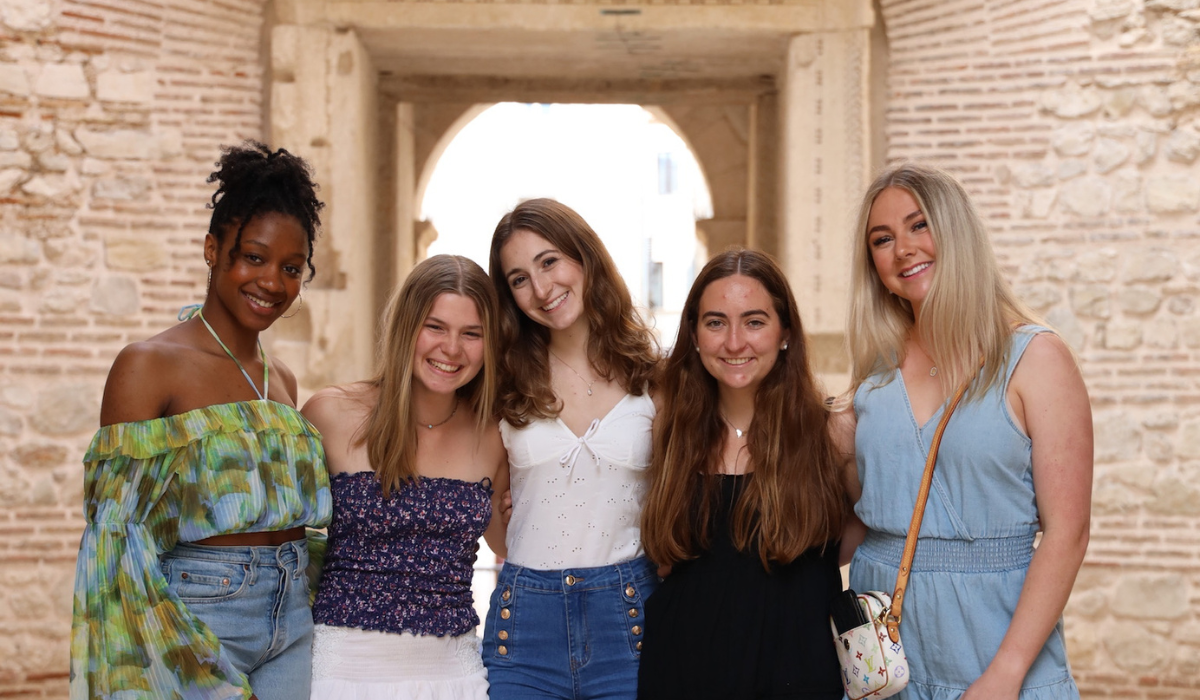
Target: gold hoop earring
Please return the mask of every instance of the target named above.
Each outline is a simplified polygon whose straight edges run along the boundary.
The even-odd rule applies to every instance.
[[[206,259],[205,262],[208,269],[207,271],[206,292],[206,296],[210,291],[211,287],[212,267],[212,262]]]
[[[298,296],[299,303],[295,309],[289,314],[283,315],[280,317],[285,319],[294,317],[303,307],[303,296],[302,294]]]

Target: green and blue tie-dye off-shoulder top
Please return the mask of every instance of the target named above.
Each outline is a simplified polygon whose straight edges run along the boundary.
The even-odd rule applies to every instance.
[[[323,529],[331,519],[331,497],[320,434],[295,408],[275,402],[259,400],[211,406],[163,418],[105,426],[96,434],[85,457],[85,527],[77,565],[71,649],[71,699],[146,698],[204,699],[250,698],[251,692],[246,677],[231,665],[215,635],[170,592],[157,557],[180,543],[226,534],[283,530],[300,526]]]

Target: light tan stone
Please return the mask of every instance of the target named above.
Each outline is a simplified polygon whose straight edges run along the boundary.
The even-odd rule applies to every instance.
[[[113,270],[146,271],[161,269],[168,261],[168,254],[166,249],[157,237],[119,233],[106,236],[104,243],[105,260],[108,267]]]
[[[1111,609],[1116,615],[1137,620],[1150,619],[1177,619],[1189,614],[1188,605],[1189,592],[1187,583],[1179,573],[1166,573],[1137,572],[1120,574],[1117,578]]]
[[[49,387],[38,392],[34,411],[31,417],[31,425],[41,434],[49,436],[65,436],[90,432],[94,426],[94,421],[99,409],[95,387],[91,384],[69,384]]]
[[[1102,589],[1086,588],[1077,582],[1070,595],[1065,613],[1071,617],[1096,617],[1108,611],[1109,605],[1107,596]]]
[[[7,63],[0,63],[0,92],[21,96],[26,96],[30,94],[31,88],[27,75],[23,67],[17,64]]]
[[[1189,318],[1181,319],[1179,328],[1181,340],[1185,346],[1192,348],[1196,348],[1200,347],[1200,318]]]
[[[1164,282],[1168,281],[1180,272],[1180,265],[1177,254],[1173,250],[1161,249],[1138,250],[1126,257],[1123,267],[1123,279],[1129,283],[1156,282]]]
[[[75,139],[71,136],[69,132],[62,128],[55,129],[55,144],[60,151],[69,155],[78,155],[83,153],[83,149]]]
[[[1081,158],[1063,159],[1058,165],[1056,169],[1056,178],[1061,181],[1064,181],[1076,178],[1087,173],[1089,169],[1087,162]]]
[[[1012,179],[1021,187],[1025,188],[1040,187],[1052,184],[1055,179],[1055,169],[1044,163],[1022,163],[1011,169]]]
[[[1171,213],[1194,212],[1200,209],[1200,180],[1190,174],[1169,174],[1167,175],[1151,175],[1147,177],[1147,204],[1152,213]]]
[[[57,172],[64,172],[69,171],[72,161],[68,156],[50,151],[42,152],[38,157],[38,163],[42,170]]]
[[[31,155],[24,151],[13,151],[11,152],[0,152],[0,167],[6,168],[11,167],[26,169],[30,168],[33,163],[33,159]]]
[[[42,175],[36,176],[22,184],[21,190],[29,194],[44,197],[51,200],[57,200],[76,191],[80,184],[77,177],[72,177],[72,172],[65,175]]]
[[[1019,297],[1032,308],[1039,311],[1044,311],[1060,301],[1062,297],[1061,289],[1055,285],[1047,284],[1035,284],[1018,287],[1017,292]]]
[[[1174,110],[1182,111],[1200,104],[1200,85],[1186,81],[1177,81],[1168,86],[1167,90],[1167,94]]]
[[[91,309],[104,314],[115,316],[126,316],[136,313],[140,308],[140,297],[136,283],[132,279],[122,276],[107,276],[95,281],[92,288],[91,299]]]
[[[102,199],[133,201],[145,199],[151,188],[151,184],[147,179],[140,177],[110,177],[97,179],[93,185],[92,193],[95,198]]]
[[[1178,428],[1179,423],[1179,416],[1177,412],[1166,410],[1153,410],[1143,415],[1141,422],[1144,427],[1155,430],[1172,429]]]
[[[1134,160],[1135,164],[1141,165],[1151,160],[1155,155],[1157,151],[1157,134],[1152,131],[1146,130],[1139,130],[1135,138],[1135,147],[1136,145]]]
[[[0,128],[0,150],[6,151],[17,150],[20,146],[20,139],[16,130],[9,128]]]
[[[1144,285],[1136,285],[1120,289],[1117,294],[1117,304],[1119,309],[1126,314],[1143,315],[1157,310],[1162,300],[1162,294],[1158,289]]]
[[[34,92],[40,96],[56,98],[77,99],[90,97],[90,87],[81,65],[70,63],[51,63],[43,65],[34,85]]]
[[[1083,88],[1077,85],[1070,84],[1061,89],[1048,90],[1042,93],[1040,105],[1043,109],[1059,117],[1068,119],[1086,116],[1098,110],[1103,102],[1103,98],[1098,90]]]
[[[21,415],[7,408],[0,407],[0,435],[4,436],[13,437],[19,436],[22,431],[23,423]]]
[[[26,181],[29,177],[29,173],[22,169],[16,168],[0,169],[0,195],[11,191],[18,185]]]
[[[1170,313],[1182,316],[1192,316],[1196,307],[1196,298],[1188,294],[1180,294],[1169,297],[1167,301],[1167,308]]]
[[[132,72],[127,72],[113,68],[98,73],[96,77],[96,91],[98,99],[106,101],[142,103],[148,103],[152,101],[157,83],[154,74],[147,70]]]
[[[1090,251],[1079,256],[1077,265],[1074,269],[1070,279],[1080,282],[1110,282],[1116,278],[1118,270],[1118,255],[1116,250],[1108,248]]]
[[[147,160],[156,156],[158,142],[149,131],[119,129],[111,131],[96,131],[80,126],[73,135],[91,157],[107,159],[126,159]]]
[[[1132,673],[1147,672],[1162,666],[1165,660],[1159,650],[1159,636],[1152,634],[1143,626],[1135,622],[1127,621],[1118,621],[1105,625],[1102,639],[1109,656],[1119,669]]]
[[[1143,335],[1143,341],[1150,347],[1160,349],[1172,349],[1178,345],[1178,333],[1176,323],[1173,319],[1168,318],[1152,319],[1146,324]]]
[[[0,263],[7,264],[31,264],[40,261],[40,247],[37,242],[21,235],[11,234],[0,234]]]
[[[1194,130],[1180,128],[1174,130],[1167,139],[1164,145],[1164,153],[1168,160],[1186,164],[1193,163],[1200,154],[1200,134]]]
[[[1093,162],[1098,173],[1103,174],[1110,172],[1128,160],[1131,152],[1129,147],[1123,142],[1108,138],[1102,138],[1096,142]]]
[[[1070,290],[1071,308],[1080,316],[1108,319],[1111,315],[1111,307],[1110,290],[1108,286],[1096,284],[1081,284],[1072,286]]]
[[[39,297],[38,309],[43,312],[54,314],[66,314],[78,311],[82,300],[82,295],[76,290],[61,288],[55,288],[43,293]]]
[[[1097,483],[1111,484],[1117,482],[1145,490],[1151,489],[1157,474],[1156,470],[1142,463],[1134,464],[1106,464],[1097,467]],[[1161,433],[1153,433],[1153,437],[1163,437]],[[1148,441],[1150,436],[1146,436]]]
[[[1170,116],[1173,111],[1173,107],[1165,89],[1156,85],[1144,85],[1139,89],[1138,100],[1139,104],[1152,116],[1160,118]]]
[[[29,387],[24,385],[13,382],[5,386],[0,386],[0,404],[14,408],[25,410],[32,408],[35,404],[36,398],[34,394]]]
[[[15,291],[5,289],[0,291],[0,312],[11,313],[20,313],[22,309],[22,297],[24,296]]]
[[[1111,178],[1113,189],[1112,203],[1115,210],[1119,212],[1138,212],[1144,210],[1145,204],[1141,176],[1135,171],[1122,170],[1114,174]]]
[[[1097,463],[1123,462],[1136,459],[1140,451],[1142,437],[1140,429],[1129,421],[1123,413],[1097,412],[1093,418],[1094,425],[1095,459]]]
[[[1088,120],[1079,122],[1069,122],[1057,128],[1051,138],[1051,143],[1058,154],[1062,156],[1076,156],[1088,153],[1092,148],[1096,135],[1096,125]]]
[[[4,0],[0,5],[0,20],[10,28],[20,31],[40,31],[50,27],[57,12],[60,0]]]
[[[1177,446],[1177,453],[1182,457],[1192,459],[1200,459],[1200,419],[1194,419],[1183,420],[1180,426],[1180,433]]]
[[[1145,454],[1154,462],[1163,463],[1169,462],[1175,457],[1174,448],[1174,443],[1168,436],[1156,433],[1146,436],[1144,447]]]
[[[1200,516],[1200,489],[1194,479],[1180,479],[1171,477],[1162,480],[1156,485],[1152,498],[1145,503],[1144,507],[1151,513],[1174,516]]]
[[[1169,46],[1186,47],[1196,42],[1199,38],[1195,24],[1179,17],[1165,18],[1160,25],[1159,31],[1164,43]]]
[[[1083,216],[1093,217],[1102,215],[1108,211],[1112,194],[1111,186],[1105,179],[1095,176],[1085,176],[1069,182],[1061,186],[1057,202],[1068,211]]]
[[[1093,514],[1097,516],[1130,513],[1138,511],[1150,498],[1122,484],[1097,484],[1093,491]]]
[[[1082,351],[1086,346],[1088,334],[1084,330],[1075,314],[1069,309],[1063,306],[1058,306],[1045,313],[1045,319],[1076,352]]]

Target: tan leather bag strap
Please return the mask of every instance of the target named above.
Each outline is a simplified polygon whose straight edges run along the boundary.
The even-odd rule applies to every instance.
[[[953,413],[971,382],[969,378],[958,390],[947,407],[932,439],[914,511],[906,539],[890,609],[886,618],[886,624],[891,642],[898,642],[903,602],[925,508],[931,487],[934,469],[943,434]]]

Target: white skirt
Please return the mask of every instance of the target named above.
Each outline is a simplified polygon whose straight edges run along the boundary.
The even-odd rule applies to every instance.
[[[482,663],[479,640],[474,629],[457,637],[420,636],[409,633],[399,634],[317,624],[314,629],[312,700],[488,700],[487,672]]]

